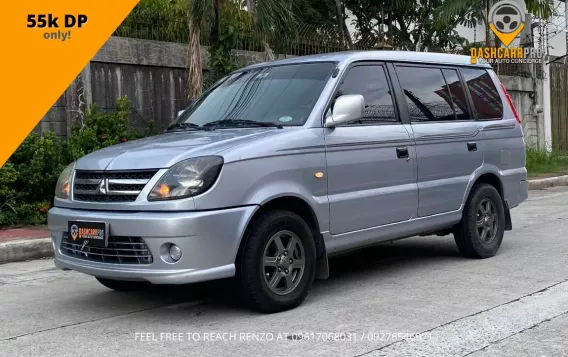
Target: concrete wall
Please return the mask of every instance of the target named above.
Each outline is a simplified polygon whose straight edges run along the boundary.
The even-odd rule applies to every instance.
[[[40,122],[35,130],[39,132],[51,129],[63,138],[67,135],[71,123],[82,118],[87,107],[94,103],[104,110],[112,110],[116,97],[127,95],[131,101],[131,122],[134,127],[143,128],[152,120],[160,129],[170,124],[178,111],[186,107],[188,103],[186,89],[187,46],[182,44],[116,37],[112,36]],[[538,112],[538,103],[542,103],[542,81],[518,77],[501,76],[502,81],[509,92],[521,117],[527,144],[542,147],[544,143],[544,132],[543,115]],[[236,54],[241,65],[264,61],[264,53],[238,51]],[[202,51],[204,67],[204,72],[208,72],[208,50],[203,46]]]
[[[545,135],[543,99],[543,80],[513,76],[498,76],[507,90],[521,119],[526,144],[532,147],[545,148]]]
[[[72,123],[83,118],[86,108],[95,103],[103,110],[112,110],[117,97],[127,95],[131,102],[131,124],[138,128],[143,128],[152,120],[158,129],[167,126],[175,117],[177,112],[188,105],[186,89],[187,75],[187,45],[174,43],[116,37],[111,37],[78,76],[39,123],[34,130],[39,133],[50,130],[55,131],[58,136],[65,137],[68,133]],[[264,53],[237,51],[235,53],[241,65],[246,65],[264,60]],[[207,48],[202,46],[203,66],[204,74],[209,70]]]

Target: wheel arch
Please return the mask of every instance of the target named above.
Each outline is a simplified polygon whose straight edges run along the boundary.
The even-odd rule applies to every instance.
[[[237,267],[250,230],[258,219],[267,212],[280,209],[290,211],[299,215],[307,223],[311,230],[315,241],[317,262],[316,274],[316,278],[327,278],[329,273],[327,258],[327,254],[323,237],[320,227],[320,223],[314,210],[310,204],[305,200],[297,196],[288,195],[271,198],[258,207],[250,219],[244,231],[239,247],[235,263]]]
[[[472,186],[472,187],[478,184],[482,184],[483,183],[488,184],[496,188],[504,202],[505,199],[502,180],[495,174],[490,172],[488,172],[479,176],[475,181]]]
[[[503,204],[505,212],[505,220],[506,218],[505,226],[505,230],[512,230],[512,221],[508,204],[507,200],[505,198],[505,193],[502,180],[496,173],[492,172],[484,172],[477,177],[469,186],[467,194],[464,198],[463,205],[466,202],[470,195],[473,187],[479,184],[488,184],[495,187],[501,197]]]

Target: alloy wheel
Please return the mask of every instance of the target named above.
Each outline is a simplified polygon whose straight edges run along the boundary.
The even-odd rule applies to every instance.
[[[286,295],[292,292],[298,285],[302,278],[305,268],[305,257],[304,248],[301,241],[296,234],[290,231],[284,230],[278,232],[271,237],[267,243],[264,250],[262,266],[262,270],[267,287],[274,293],[278,295]]]
[[[491,199],[485,197],[480,203],[478,207],[476,219],[476,227],[477,235],[480,241],[486,244],[490,244],[495,238],[497,234],[499,226],[498,217],[496,209],[494,204]]]

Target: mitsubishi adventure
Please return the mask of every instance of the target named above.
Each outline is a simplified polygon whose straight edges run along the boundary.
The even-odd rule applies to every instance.
[[[134,290],[149,284],[182,284],[233,277],[242,302],[260,312],[277,312],[298,306],[306,297],[314,279],[328,277],[328,256],[383,242],[418,235],[453,235],[461,254],[471,258],[489,258],[497,253],[505,232],[512,229],[510,210],[528,198],[524,140],[520,119],[505,88],[489,65],[471,64],[470,57],[435,53],[369,51],[337,53],[293,58],[253,65],[236,71],[217,82],[179,116],[162,134],[101,149],[77,160],[62,171],[56,187],[54,206],[47,216],[57,267],[92,275],[103,285],[114,290]]]

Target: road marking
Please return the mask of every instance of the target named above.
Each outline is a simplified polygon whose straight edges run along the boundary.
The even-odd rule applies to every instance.
[[[568,313],[568,284],[566,280],[546,288],[498,306],[453,321],[421,333],[417,338],[398,341],[360,355],[367,357],[392,356],[465,356],[484,349],[492,345],[540,324]]]

